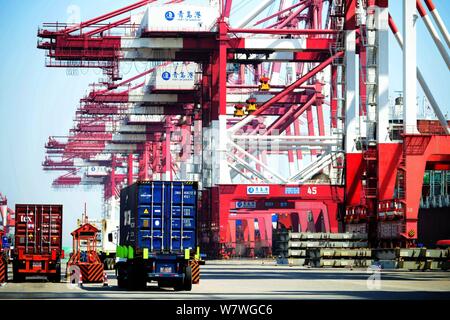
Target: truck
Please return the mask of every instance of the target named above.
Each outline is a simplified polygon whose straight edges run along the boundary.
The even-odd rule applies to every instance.
[[[148,282],[156,281],[159,287],[171,287],[178,291],[184,290],[189,292],[192,288],[192,278],[193,272],[192,265],[196,266],[195,261],[195,251],[197,247],[197,216],[198,186],[197,182],[172,181],[139,181],[121,190],[120,201],[120,227],[119,242],[116,252],[116,274],[119,287],[134,290],[144,289]]]
[[[100,257],[104,265],[105,270],[115,270],[116,248],[118,240],[119,234],[118,232],[119,228],[120,200],[113,196],[105,201],[103,217],[101,224],[101,245],[99,246],[100,250]]]
[[[38,275],[47,277],[49,281],[56,282],[60,282],[61,278],[61,261],[64,257],[64,252],[62,249],[62,226],[63,206],[52,204],[48,205],[42,204],[17,204],[15,208],[16,217],[15,240],[15,245],[12,254],[13,266],[13,281],[18,282],[24,281],[27,276],[34,276]]]

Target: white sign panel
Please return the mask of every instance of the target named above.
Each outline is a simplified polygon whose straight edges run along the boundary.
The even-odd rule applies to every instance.
[[[247,186],[247,195],[269,195],[270,193],[270,187],[268,186]]]
[[[92,166],[87,168],[86,176],[91,177],[101,177],[106,176],[108,175],[107,168],[105,167],[96,166]]]
[[[132,115],[128,116],[128,122],[131,123],[159,123],[164,121],[164,116],[158,115]]]
[[[141,31],[213,31],[213,29],[219,16],[219,11],[217,7],[211,6],[200,6],[181,4],[172,4],[169,6],[149,6],[143,19],[141,25]]]
[[[197,76],[199,68],[197,63],[193,63],[174,62],[168,65],[160,67],[150,76],[149,85],[152,90],[193,90],[197,81],[198,76]]]

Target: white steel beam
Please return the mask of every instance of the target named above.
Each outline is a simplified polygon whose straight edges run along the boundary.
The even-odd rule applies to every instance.
[[[376,49],[377,63],[377,128],[376,126],[377,134],[377,143],[387,143],[391,142],[389,135],[389,108],[390,110],[389,101],[389,27],[388,23],[389,19],[388,7],[375,7],[375,15],[377,34],[377,45]]]
[[[307,167],[303,168],[301,171],[289,178],[290,183],[291,182],[296,181],[304,181],[308,179],[314,175],[320,172],[325,168],[331,164],[332,160],[332,155],[330,154],[323,154],[319,159],[315,161],[310,163]]]
[[[145,134],[116,134],[118,135],[113,135],[112,142],[117,143],[127,143],[146,142],[147,140],[147,135]]]
[[[444,38],[449,49],[450,49],[450,35],[438,11],[431,0],[425,0],[425,2],[433,17],[438,27]]]
[[[345,151],[348,153],[357,153],[358,151],[356,148],[357,129],[359,120],[358,103],[356,95],[357,77],[356,44],[356,30],[346,30],[345,45],[345,79],[346,83],[345,100]]]
[[[306,49],[306,36],[300,36],[299,38],[291,39],[283,38],[283,39],[271,37],[251,38],[245,38],[245,49],[262,50],[268,50],[291,51],[297,51]]]
[[[237,28],[244,28],[264,10],[275,1],[273,0],[262,0],[253,11],[252,11],[246,16],[237,24]]]
[[[178,95],[176,94],[143,94],[131,93],[133,94],[129,94],[129,99],[127,100],[131,103],[143,103],[147,102],[158,103],[174,103],[178,102]]]
[[[121,46],[122,50],[126,51],[138,49],[183,49],[183,37],[175,38],[147,38],[125,37],[121,37]]]
[[[416,47],[416,26],[415,21],[417,17],[416,10],[416,0],[403,0],[403,36],[404,40],[403,61],[403,83],[404,109],[403,116],[404,132],[413,134],[417,133],[417,110],[416,99],[417,95],[416,86],[417,77],[416,68],[417,64]]]
[[[121,152],[125,153],[134,152],[138,149],[136,144],[131,144],[133,143],[127,144],[122,144],[108,143],[103,151],[103,153],[114,153]]]
[[[232,135],[231,138],[237,140],[235,139],[242,140],[258,140],[262,139],[269,140],[297,140],[300,142],[304,142],[312,140],[340,140],[340,138],[336,136],[297,136],[265,135]]]
[[[234,166],[235,165],[228,163],[229,167],[237,174],[241,176],[245,179],[251,183],[255,182],[251,179],[252,178],[245,174],[240,170]],[[268,182],[261,179],[262,180],[267,183],[269,183]],[[231,177],[233,178],[236,176]]]
[[[251,172],[257,177],[263,181],[270,184],[271,180],[270,179],[266,177],[260,172],[255,169],[248,163],[241,158],[233,154],[229,153],[228,156],[237,162],[241,165],[246,169]],[[234,170],[235,170],[251,182],[253,182],[251,178],[247,176],[240,170],[228,162],[228,166]]]
[[[449,70],[450,68],[450,58],[439,36],[437,31],[432,23],[430,18],[423,7],[420,1],[421,0],[415,0],[417,1],[417,5],[419,12],[425,24],[427,29],[446,64],[448,68]]]
[[[256,163],[260,165],[268,172],[278,179],[283,183],[287,183],[287,180],[274,171],[268,166],[264,163],[255,157],[239,146],[233,142],[229,141],[231,148],[235,148],[236,150],[255,162]]]
[[[447,121],[438,104],[431,92],[431,91],[426,82],[418,66],[416,69],[418,82],[423,90],[427,99],[432,107],[442,126],[445,130],[447,134],[450,134],[450,129],[448,125]],[[404,47],[403,44],[403,37],[397,29],[393,28],[394,35],[402,51]]]

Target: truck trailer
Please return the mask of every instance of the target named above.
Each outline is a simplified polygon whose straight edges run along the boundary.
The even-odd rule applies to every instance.
[[[120,230],[119,243],[117,250],[116,270],[119,287],[131,290],[144,289],[149,281],[156,281],[160,287],[171,287],[177,290],[191,291],[193,280],[193,266],[195,276],[199,275],[199,271],[195,256],[195,252],[197,245],[197,210],[198,186],[196,182],[150,181],[142,181],[125,188],[121,191],[120,202]]]
[[[62,223],[63,205],[19,204],[15,206],[16,217],[15,240],[15,245],[12,256],[13,260],[13,280],[19,282],[25,280],[27,276],[34,276],[38,275],[45,276],[52,282],[60,282],[61,278],[61,261],[64,257],[64,253],[62,249]]]

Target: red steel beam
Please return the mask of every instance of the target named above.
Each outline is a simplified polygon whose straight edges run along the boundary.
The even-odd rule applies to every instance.
[[[254,25],[255,26],[267,21],[275,17],[280,15],[281,14],[288,11],[305,3],[306,1],[307,0],[303,0],[298,3],[291,6],[287,8],[277,12],[271,15],[256,22]]]
[[[223,11],[222,17],[225,18],[229,18],[231,10],[232,2],[232,0],[225,0]]]
[[[123,81],[117,84],[112,85],[109,89],[108,89],[103,92],[106,92],[110,90],[127,84],[134,81],[135,80],[145,76],[156,71],[159,67],[166,66],[172,62],[166,62],[156,67],[152,68],[137,75],[133,77]]]
[[[330,29],[251,29],[233,28],[229,28],[227,33],[241,33],[264,34],[287,35],[310,35],[331,34],[336,34],[341,31]]]
[[[283,21],[281,23],[277,23],[277,28],[283,28],[297,16],[306,9],[309,7],[307,6],[309,5],[305,4],[298,9]]]
[[[92,35],[98,34],[116,27],[127,23],[131,21],[131,17],[128,17],[113,23],[107,25],[91,31],[83,34],[85,35],[83,36],[89,37],[94,36]]]
[[[279,129],[279,133],[283,132],[287,127],[291,125],[291,123],[295,121],[302,113],[312,106],[316,99],[316,95],[313,95],[304,105],[299,108],[299,106],[295,105],[291,108],[282,116],[278,119],[276,120],[270,125],[265,134],[268,135],[272,134],[273,130]]]

